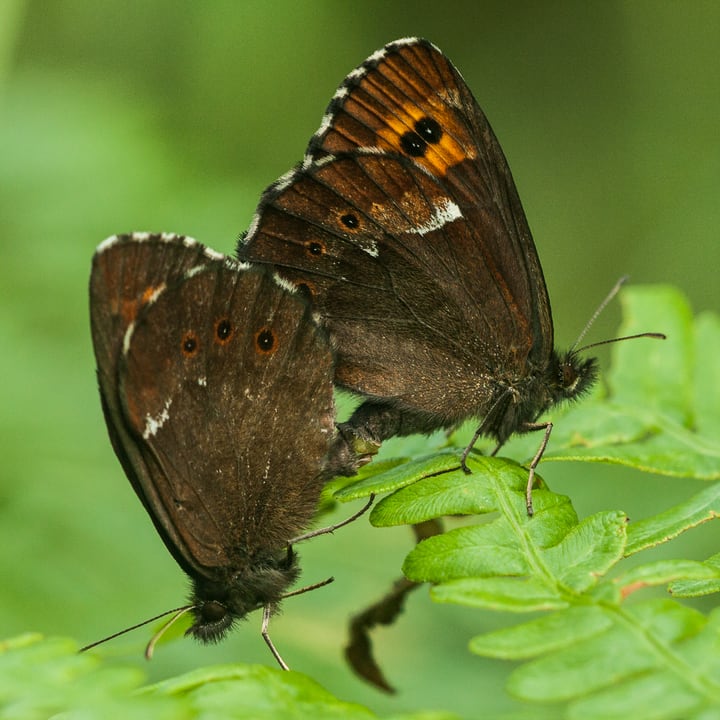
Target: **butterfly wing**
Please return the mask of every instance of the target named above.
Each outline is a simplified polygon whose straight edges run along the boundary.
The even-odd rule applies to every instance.
[[[134,488],[145,503],[137,472],[143,466],[138,446],[125,424],[118,392],[118,366],[126,333],[137,317],[139,311],[157,292],[181,279],[188,270],[208,263],[214,254],[202,245],[190,238],[172,234],[135,233],[110,237],[99,246],[93,258],[89,290],[91,333],[96,360],[98,383],[105,420],[114,450]]]
[[[333,433],[332,356],[325,336],[311,320],[307,304],[281,287],[263,269],[245,269],[227,260],[213,259],[191,267],[182,277],[155,292],[129,325],[117,362],[116,401],[121,413],[118,421],[133,484],[173,556],[193,578],[225,580],[228,569],[239,570],[254,563],[263,548],[276,551],[306,527],[316,507],[320,491],[322,463]]]
[[[502,257],[502,265],[516,269],[515,275],[502,276],[520,305],[519,311],[532,320],[534,337],[550,339],[535,351],[538,357],[546,357],[552,349],[553,333],[551,312],[542,270],[517,190],[505,156],[487,119],[461,75],[448,58],[431,42],[418,38],[407,38],[389,44],[369,58],[346,78],[328,107],[320,128],[310,141],[305,158],[305,165],[326,155],[360,148],[374,152],[395,152],[412,159],[429,173],[445,180],[465,203],[487,208],[487,213],[482,219],[490,225],[498,239],[496,247],[490,247],[493,257]]]
[[[337,381],[350,388],[435,417],[435,427],[475,414],[483,414],[491,401],[494,382],[517,383],[534,365],[546,362],[552,350],[552,321],[542,271],[508,166],[491,128],[458,72],[434,46],[420,39],[393,43],[374,55],[349,76],[337,92],[301,166],[266,190],[248,235],[238,248],[241,257],[275,264],[282,276],[309,289],[338,346]]]

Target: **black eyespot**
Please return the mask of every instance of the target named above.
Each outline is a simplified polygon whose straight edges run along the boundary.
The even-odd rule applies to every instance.
[[[215,331],[217,339],[223,344],[229,340],[233,333],[233,329],[231,324],[229,320],[224,318],[216,322]]]
[[[344,215],[340,218],[342,223],[347,227],[351,229],[355,229],[359,226],[359,222],[358,218],[353,214],[349,213]]]
[[[324,244],[318,241],[309,241],[305,243],[307,251],[312,255],[318,256],[323,254],[325,252],[325,248]]]
[[[412,157],[421,157],[425,155],[427,148],[427,142],[417,133],[412,131],[408,131],[401,136],[400,141],[401,147],[406,154]]]
[[[311,300],[316,295],[317,291],[315,285],[309,281],[296,282],[296,287],[301,295],[307,300]]]
[[[183,354],[189,357],[193,355],[197,352],[198,346],[198,341],[197,337],[193,331],[189,331],[184,334],[181,346]]]
[[[429,117],[424,117],[417,121],[415,125],[415,130],[420,137],[428,143],[435,144],[441,140],[443,133],[439,124],[433,119]]]
[[[268,328],[263,328],[255,334],[256,349],[260,354],[267,355],[272,354],[277,348],[276,337],[272,330]]]

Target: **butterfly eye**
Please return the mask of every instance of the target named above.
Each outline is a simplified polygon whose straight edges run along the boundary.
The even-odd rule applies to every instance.
[[[233,328],[231,323],[226,317],[217,321],[215,325],[215,336],[221,345],[227,344],[233,335]]]
[[[256,351],[262,355],[269,355],[275,352],[277,348],[276,336],[272,330],[266,327],[259,330],[255,335],[255,341]]]
[[[326,249],[324,244],[319,241],[314,240],[305,242],[305,247],[308,253],[315,256],[319,256],[325,253]]]
[[[346,227],[352,230],[359,228],[359,221],[356,215],[348,213],[341,216],[340,220]]]
[[[561,385],[564,390],[572,392],[577,385],[580,379],[580,375],[576,367],[571,362],[566,362],[562,364],[560,371],[561,377]]]
[[[192,357],[197,352],[199,345],[197,335],[192,331],[187,331],[183,337],[181,345],[182,353],[187,357]]]
[[[415,130],[420,137],[427,143],[434,144],[440,142],[443,134],[441,127],[435,120],[429,117],[424,117],[417,121],[415,125]]]

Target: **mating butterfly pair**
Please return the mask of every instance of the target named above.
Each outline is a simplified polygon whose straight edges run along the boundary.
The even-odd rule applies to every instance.
[[[555,353],[550,307],[539,259],[506,161],[489,124],[457,70],[437,48],[420,38],[389,43],[348,76],[336,93],[300,165],[265,190],[250,229],[238,246],[239,263],[179,236],[140,234],[110,238],[95,253],[90,287],[92,330],[103,409],[113,446],[131,482],[173,556],[193,581],[191,633],[205,642],[220,639],[238,617],[262,606],[265,621],[299,573],[293,547],[311,520],[324,481],[335,473],[351,474],[369,457],[354,452],[394,436],[450,427],[471,416],[482,419],[476,434],[492,436],[501,445],[512,433],[536,428],[537,416],[559,401],[579,396],[595,379],[595,361]],[[348,421],[335,429],[333,383],[361,395],[365,399]]]

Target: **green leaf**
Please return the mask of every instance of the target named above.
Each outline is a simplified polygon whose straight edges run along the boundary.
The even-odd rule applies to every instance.
[[[457,455],[444,451],[390,467],[341,490],[344,499],[386,490],[370,516],[375,527],[417,523],[441,516],[476,516],[475,520],[420,542],[407,556],[402,568],[409,580],[431,583],[431,599],[487,611],[542,614],[532,620],[472,638],[470,649],[481,656],[526,661],[511,673],[507,689],[524,702],[563,703],[566,718],[630,716],[666,718],[709,716],[720,707],[720,645],[718,612],[706,616],[671,599],[638,599],[640,589],[669,585],[675,597],[720,591],[720,554],[704,562],[662,558],[624,569],[624,558],[658,545],[720,515],[720,483],[714,483],[688,499],[653,516],[630,523],[621,510],[600,511],[580,521],[568,498],[551,492],[540,478],[533,494],[535,516],[528,519],[523,501],[528,470],[506,459],[470,454],[468,476],[457,467]],[[639,469],[708,479],[720,477],[717,428],[720,404],[717,357],[703,350],[720,346],[720,325],[712,315],[693,321],[686,302],[677,292],[663,288],[637,288],[624,292],[626,319],[621,335],[648,330],[666,331],[673,341],[639,340],[617,344],[606,395],[600,388],[585,402],[573,406],[554,426],[548,458],[619,462]],[[533,456],[538,440],[530,434],[507,445],[508,455],[525,442],[522,457]]]
[[[447,602],[498,611],[513,612],[529,612],[560,609],[568,606],[568,601],[548,587],[543,581],[536,578],[493,577],[489,578],[469,578],[450,581],[431,589],[431,597],[437,602]]]
[[[420,477],[436,473],[442,473],[459,468],[459,459],[456,454],[449,452],[442,452],[401,463],[398,463],[396,459],[392,459],[380,468],[380,472],[374,472],[371,466],[364,468],[359,480],[344,487],[335,494],[336,498],[342,501],[348,501],[397,489],[412,483]]]
[[[524,659],[547,653],[576,643],[580,640],[596,635],[608,629],[613,622],[606,612],[598,606],[575,606],[545,615],[531,621],[474,637],[470,644],[470,649],[479,655],[507,659]]]
[[[569,719],[586,720],[603,720],[610,717],[636,717],[645,720],[672,720],[676,718],[691,718],[702,704],[698,699],[697,694],[677,677],[668,672],[653,672],[637,678],[630,679],[617,685],[595,693],[589,697],[572,704],[567,715]]]
[[[708,579],[690,580],[680,580],[671,583],[669,588],[674,597],[695,597],[720,592],[720,552],[707,559],[702,565],[715,575]]]
[[[348,718],[352,720],[369,720],[378,716],[361,706],[339,701],[314,681],[300,673],[261,666],[227,665],[200,669],[144,689],[143,694],[152,697],[172,697],[183,698],[188,705],[212,716],[242,720],[249,717],[273,720],[278,717],[291,718],[317,718],[330,720],[334,718]]]
[[[23,720],[45,719],[59,713],[73,711],[68,717],[97,718],[121,717],[130,719],[151,717],[158,720],[180,720],[193,717],[190,708],[172,698],[144,697],[134,694],[144,679],[142,673],[131,668],[102,666],[93,655],[78,654],[78,646],[73,641],[64,639],[45,639],[38,635],[27,635],[0,643],[0,713],[3,718]]]
[[[511,674],[508,687],[517,697],[528,700],[567,701],[632,678],[638,673],[657,669],[666,670],[668,661],[679,663],[687,673],[686,681],[694,674],[684,663],[678,652],[677,643],[698,633],[704,628],[706,621],[701,614],[667,600],[641,603],[622,611],[609,612],[613,625],[603,632],[523,665]],[[709,691],[713,691],[714,681],[707,677]]]
[[[665,585],[680,578],[684,581],[719,579],[718,572],[710,567],[699,562],[687,560],[662,560],[643,565],[637,566],[615,579],[615,583],[622,591],[625,596],[639,589],[652,586]]]
[[[668,687],[668,708],[702,708],[720,704],[720,682],[714,670],[720,659],[716,625],[698,612],[670,600],[651,600],[627,605],[627,598],[639,589],[661,584],[713,581],[719,572],[712,564],[683,560],[662,560],[635,566],[613,579],[607,574],[636,548],[627,549],[626,539],[633,536],[633,526],[620,511],[604,511],[579,522],[566,499],[547,490],[538,492],[538,513],[530,520],[524,512],[522,493],[527,472],[518,466],[494,458],[470,459],[473,475],[465,476],[459,489],[433,475],[389,495],[379,507],[378,519],[388,524],[407,518],[429,517],[433,511],[454,512],[475,507],[492,516],[479,523],[454,529],[421,542],[406,558],[404,571],[411,580],[432,582],[431,596],[435,601],[504,612],[554,611],[532,621],[473,638],[470,650],[485,656],[513,659],[535,658],[512,673],[507,689],[523,701],[567,703],[569,717],[602,715],[601,695],[611,707],[627,695],[627,688],[645,688],[651,695],[662,686]],[[672,528],[675,535],[708,516],[709,487],[700,496],[655,518],[637,523],[646,542],[649,536],[641,529],[654,528],[652,536]],[[687,653],[708,652],[702,671]],[[638,684],[638,673],[647,675],[647,685]],[[665,709],[657,717],[677,717]]]
[[[55,716],[70,720],[104,720],[108,718],[168,720],[188,720],[203,718],[274,720],[278,718],[336,720],[371,720],[379,716],[363,706],[339,700],[313,680],[299,673],[252,665],[227,665],[207,667],[143,688],[144,676],[139,670],[107,665],[93,654],[79,654],[75,642],[63,639],[45,639],[38,635],[26,635],[0,643],[0,717],[9,720],[44,720]],[[449,713],[435,712],[405,715],[406,720],[452,720],[455,716]]]
[[[414,522],[431,517],[433,512],[456,513],[471,507],[482,508],[482,512],[500,511],[496,518],[486,523],[461,528],[424,540],[407,558],[402,569],[409,579],[419,582],[428,581],[436,583],[467,577],[486,578],[494,575],[511,576],[513,581],[502,585],[504,598],[525,594],[534,598],[528,607],[535,607],[540,597],[545,604],[551,596],[554,604],[561,606],[566,602],[566,595],[586,591],[604,573],[622,557],[625,544],[626,519],[623,513],[614,511],[597,514],[579,523],[566,498],[541,490],[536,495],[536,515],[531,519],[527,517],[524,501],[526,470],[507,461],[489,458],[469,458],[469,465],[474,472],[466,477],[459,491],[450,484],[442,497],[438,477],[429,477],[393,494],[378,506],[375,521],[390,524],[400,520]],[[436,597],[447,601],[452,587],[466,598],[470,586],[466,583],[435,589]],[[533,574],[544,587],[516,589]],[[474,587],[479,594],[472,602],[476,603],[487,593],[488,583],[475,581]]]
[[[679,426],[690,427],[692,419],[692,387],[694,351],[692,311],[685,297],[675,288],[659,286],[629,286],[620,294],[624,317],[618,335],[623,336],[651,330],[666,333],[666,341],[644,340],[640,339],[618,343],[614,349],[614,358],[607,380],[611,395],[620,405],[641,409],[666,420],[671,418]]]
[[[693,389],[694,391],[692,400],[695,410],[694,425],[701,429],[706,436],[716,438],[720,437],[720,412],[718,412],[718,394],[720,387],[720,364],[718,360],[720,356],[720,317],[710,312],[699,315],[695,323],[694,344],[695,355]]]
[[[691,528],[720,516],[720,482],[705,489],[688,500],[652,517],[631,524],[628,534],[628,541],[626,552],[628,556],[653,546],[664,543]]]

